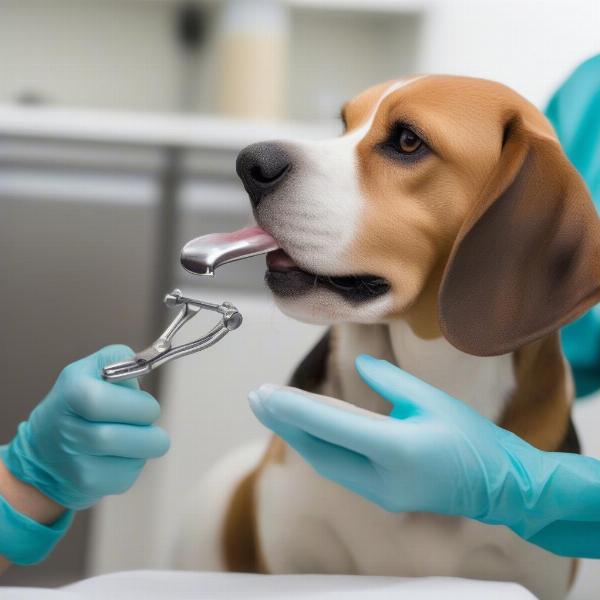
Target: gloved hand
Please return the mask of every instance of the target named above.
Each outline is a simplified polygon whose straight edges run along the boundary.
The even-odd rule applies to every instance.
[[[421,511],[469,517],[490,524],[503,524],[525,538],[558,554],[600,557],[600,463],[590,458],[567,454],[542,452],[481,416],[464,404],[385,361],[361,355],[356,362],[357,371],[368,385],[392,404],[391,417],[381,416],[326,397],[307,394],[291,388],[264,386],[249,396],[252,409],[261,422],[287,441],[321,474],[391,511]]]
[[[17,434],[10,444],[0,449],[0,456],[9,470],[18,479],[34,486],[53,500],[69,509],[81,509],[91,506],[104,496],[124,492],[132,485],[140,473],[147,459],[161,456],[169,449],[169,439],[165,431],[152,424],[161,413],[157,401],[148,393],[140,390],[136,380],[110,384],[101,378],[102,368],[108,364],[130,358],[133,352],[125,346],[109,346],[66,367],[47,396],[33,411],[27,421],[20,424]]]

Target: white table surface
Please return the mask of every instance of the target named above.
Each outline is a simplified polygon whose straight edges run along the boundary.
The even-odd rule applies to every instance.
[[[517,584],[443,578],[432,578],[402,579],[398,578],[324,575],[284,575],[274,576],[239,574],[181,572],[170,571],[136,571],[111,574],[88,579],[57,590],[44,590],[32,588],[2,588],[2,598],[9,600],[78,600],[84,598],[88,600],[181,600],[185,599],[206,600],[272,600],[276,599],[313,600],[331,600],[337,598],[345,600],[401,600],[405,598],[412,600],[519,600],[533,600],[534,596]]]

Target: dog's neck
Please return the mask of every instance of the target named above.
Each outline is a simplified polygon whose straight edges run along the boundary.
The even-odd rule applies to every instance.
[[[569,367],[562,353],[558,333],[553,333],[510,354],[483,358],[465,354],[453,347],[444,338],[424,339],[418,336],[406,322],[398,320],[386,325],[369,325],[347,324],[335,326],[332,331],[328,375],[321,393],[339,398],[380,414],[389,414],[390,404],[370,389],[359,377],[354,367],[354,360],[358,354],[365,353],[390,361],[427,382],[445,391],[539,448],[546,450],[576,451],[569,437],[569,416],[573,393],[572,379]]]
[[[405,321],[397,320],[388,325],[391,347],[397,364],[407,371],[464,402],[491,420],[498,421],[516,385],[514,373],[512,354],[508,354],[494,357],[478,357],[466,354],[452,346],[445,338],[423,339],[417,336]]]
[[[451,346],[444,338],[424,339],[417,336],[405,321],[398,320],[386,325],[367,325],[345,324],[335,328],[333,359],[336,363],[337,379],[335,383],[345,400],[364,408],[385,414],[389,412],[390,406],[366,386],[357,375],[353,365],[354,359],[358,353],[368,353],[387,360],[470,405],[481,414],[495,421],[500,419],[516,385],[512,354],[485,358],[468,355]],[[324,391],[333,393],[337,390]]]

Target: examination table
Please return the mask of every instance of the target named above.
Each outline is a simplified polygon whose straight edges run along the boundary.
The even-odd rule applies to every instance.
[[[2,598],[8,600],[78,600],[82,599],[91,600],[181,600],[185,599],[204,600],[282,600],[292,598],[296,600],[330,600],[336,598],[363,600],[405,599],[416,600],[480,600],[533,600],[534,596],[519,585],[514,584],[443,578],[398,579],[382,577],[303,575],[268,576],[258,575],[161,571],[134,571],[101,576],[90,579],[56,590],[45,590],[30,588],[6,588],[1,590]]]

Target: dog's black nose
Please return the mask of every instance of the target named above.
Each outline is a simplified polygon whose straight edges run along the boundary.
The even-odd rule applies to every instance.
[[[289,156],[281,145],[275,142],[262,142],[247,146],[239,153],[236,163],[236,172],[241,179],[253,205],[256,208],[264,196],[275,189],[286,177],[291,167],[291,161]]]

